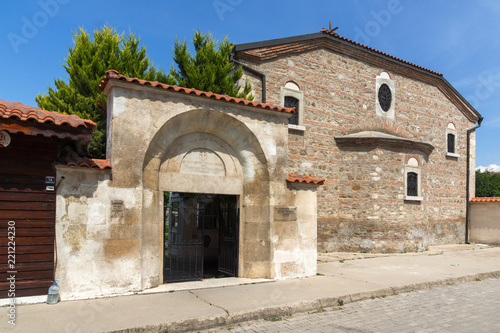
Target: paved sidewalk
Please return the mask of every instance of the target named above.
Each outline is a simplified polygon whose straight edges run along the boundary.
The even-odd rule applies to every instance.
[[[305,332],[324,333],[369,333],[373,332],[396,333],[404,332],[425,333],[456,333],[485,332],[500,332],[500,322],[497,317],[500,309],[500,279],[493,278],[455,285],[445,286],[384,297],[369,299],[351,303],[341,306],[327,307],[320,310],[285,316],[268,318],[232,324],[200,331],[196,330],[191,333],[301,333]]]
[[[381,255],[341,253],[323,254],[319,256],[318,276],[308,278],[211,288],[114,297],[110,298],[62,302],[56,305],[39,304],[17,306],[16,311],[16,326],[8,325],[7,308],[0,308],[0,332],[178,332],[203,329],[260,318],[265,318],[315,310],[336,305],[339,299],[346,303],[374,297],[386,296],[416,290],[420,290],[453,283],[459,283],[500,276],[500,247],[485,247],[474,245],[436,246],[423,253]]]

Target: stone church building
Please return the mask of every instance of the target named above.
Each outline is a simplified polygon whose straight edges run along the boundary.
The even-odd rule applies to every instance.
[[[351,251],[386,252],[421,251],[434,244],[464,242],[469,194],[474,194],[474,179],[467,170],[474,170],[475,128],[483,118],[440,74],[351,41],[326,29],[319,33],[234,46],[232,60],[243,67],[246,79],[252,83],[255,101],[247,100],[127,77],[113,70],[107,72],[99,87],[107,95],[107,159],[69,159],[55,164],[57,139],[50,131],[70,132],[63,137],[77,145],[90,139],[90,130],[95,124],[73,119],[74,125],[44,124],[54,150],[46,162],[47,173],[40,176],[40,193],[49,191],[43,234],[34,236],[25,249],[39,249],[38,240],[44,240],[43,278],[60,280],[62,299],[101,296],[142,290],[173,282],[198,280],[220,275],[240,277],[281,279],[316,275],[317,251]],[[39,127],[48,111],[6,105],[0,127],[12,141],[9,147],[0,148],[0,154],[19,154],[14,151],[30,144],[13,135],[11,122],[27,127],[34,126],[15,115],[36,113]],[[4,201],[16,202],[15,190],[7,181],[1,186]],[[26,270],[31,273],[39,266],[27,263]],[[2,223],[14,219],[3,212]],[[26,273],[26,286],[34,274]],[[39,222],[26,220],[30,227]],[[55,120],[62,115],[50,113]]]
[[[430,245],[464,242],[468,198],[474,197],[475,141],[475,127],[483,118],[451,85],[441,74],[352,41],[324,28],[319,33],[253,43],[236,45],[233,52],[233,59],[242,65],[254,89],[256,100],[283,106],[298,107],[298,114],[291,118],[288,130],[288,172],[325,178],[325,184],[318,189],[318,251],[349,251],[388,252],[423,251]]]

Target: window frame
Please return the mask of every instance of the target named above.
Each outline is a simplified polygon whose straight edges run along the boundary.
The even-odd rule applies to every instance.
[[[455,126],[453,123],[449,123],[446,129],[445,138],[446,147],[445,148],[446,153],[446,157],[459,158],[460,156],[461,155],[457,153],[457,131]],[[454,152],[450,152],[448,151],[449,139],[448,140],[450,134],[454,136],[454,143],[453,148]]]
[[[375,108],[377,116],[382,116],[391,119],[395,120],[395,108],[396,96],[395,81],[391,79],[389,73],[386,71],[381,71],[380,75],[376,76],[375,102]],[[385,83],[389,87],[391,94],[391,104],[388,110],[384,111],[381,106],[379,100],[379,90]]]
[[[409,171],[406,173],[407,177],[407,186],[406,188],[407,192],[407,196],[411,196],[413,197],[418,196],[419,185],[418,184],[418,174],[415,172],[413,171]],[[415,179],[413,180],[416,184],[414,189],[413,186],[410,186],[410,176],[414,176]],[[412,193],[414,192],[415,194]]]
[[[285,96],[284,97],[284,106],[287,107],[294,107],[292,106],[288,106],[286,105],[287,99],[289,100],[291,99],[296,101],[297,107],[296,105],[296,110],[298,110],[300,106],[300,100],[292,96],[287,95]],[[294,115],[289,118],[289,124],[292,125],[298,125],[298,122],[300,118],[298,111]],[[296,119],[296,123],[291,123],[290,120],[293,117],[297,118]]]
[[[409,158],[407,164],[405,165],[404,172],[404,185],[405,201],[423,201],[422,188],[422,177],[421,168],[418,164],[418,159],[414,158],[417,162],[415,166],[413,162],[410,166],[410,160],[413,158]],[[417,176],[417,196],[412,196],[408,195],[408,174],[411,173],[415,173]]]
[[[292,124],[288,124],[288,128],[293,130],[304,131],[307,129],[303,124],[304,118],[304,107],[303,109],[304,104],[303,91],[293,89],[283,86],[281,89],[280,100],[281,98],[281,106],[284,106],[285,97],[292,97],[298,99],[298,108],[297,112],[298,120],[298,125]],[[292,82],[291,80],[287,82]]]

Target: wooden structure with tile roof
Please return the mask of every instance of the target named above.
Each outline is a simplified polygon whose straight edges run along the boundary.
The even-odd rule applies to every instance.
[[[15,297],[46,294],[54,275],[55,204],[56,172],[55,168],[59,142],[64,140],[88,142],[96,124],[89,120],[85,120],[73,115],[66,115],[20,104],[0,100],[0,131],[9,139],[10,143],[0,149],[0,227],[0,298],[6,297],[10,287],[7,277],[12,275],[6,272],[15,271]]]

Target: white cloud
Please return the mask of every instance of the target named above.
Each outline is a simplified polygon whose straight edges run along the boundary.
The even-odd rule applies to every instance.
[[[493,172],[500,172],[500,165],[492,164],[490,164],[490,165],[486,167],[482,166],[477,167],[476,170],[478,170],[482,172],[488,171]]]

